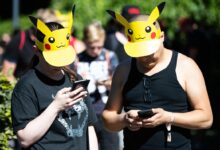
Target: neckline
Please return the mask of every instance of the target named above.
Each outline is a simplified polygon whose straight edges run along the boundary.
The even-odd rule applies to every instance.
[[[36,74],[41,81],[47,84],[52,85],[60,85],[64,83],[65,81],[65,73],[64,76],[59,80],[55,80],[50,78],[38,70],[39,69],[34,68]]]
[[[145,77],[151,78],[158,75],[159,74],[165,71],[169,68],[174,57],[174,51],[172,51],[172,54],[169,62],[167,66],[161,70],[151,75],[147,75],[143,73],[140,72],[137,67],[137,62],[135,59],[135,64],[134,64],[137,71],[137,72]]]

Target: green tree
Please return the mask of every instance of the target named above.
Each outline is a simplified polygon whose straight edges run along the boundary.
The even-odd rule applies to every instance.
[[[76,4],[76,11],[75,18],[74,27],[77,31],[77,35],[82,38],[82,31],[85,26],[89,23],[94,20],[100,20],[104,26],[110,17],[105,11],[107,9],[111,9],[115,11],[120,13],[123,6],[127,4],[133,4],[139,6],[142,12],[142,14],[146,14],[150,13],[153,8],[162,1],[166,1],[166,6],[164,11],[159,19],[163,20],[168,28],[168,35],[171,39],[174,38],[174,32],[179,29],[178,22],[180,18],[185,17],[189,17],[194,19],[199,22],[202,21],[208,25],[212,25],[217,28],[220,24],[220,10],[219,12],[220,0],[211,0],[209,1],[201,0],[171,0],[125,0],[121,1],[117,0],[92,0],[74,1],[64,0],[62,1],[58,0],[54,0],[51,6],[52,8],[60,10],[64,12],[70,10],[73,4]],[[216,28],[219,33],[220,29]]]
[[[219,0],[186,0],[73,0],[75,1],[69,0],[53,0],[50,7],[54,9],[60,10],[61,12],[65,12],[70,11],[73,4],[76,4],[76,11],[75,15],[74,28],[77,32],[76,33],[78,37],[82,38],[82,31],[85,26],[90,23],[94,20],[100,20],[104,26],[111,17],[104,11],[107,9],[111,9],[115,11],[120,13],[122,7],[127,4],[134,4],[139,6],[143,14],[147,14],[158,4],[163,1],[165,1],[166,5],[165,9],[163,13],[160,17],[161,21],[162,19],[168,27],[168,36],[172,39],[175,31],[179,29],[178,20],[183,17],[189,17],[194,19],[199,22],[202,22],[208,25],[213,26],[218,33],[220,30],[220,9],[219,11],[220,4]],[[9,33],[12,29],[11,20],[6,21],[0,20],[1,24],[0,31],[0,36],[4,32],[8,31]],[[21,25],[22,29],[26,28],[32,24],[29,21],[27,16],[23,16],[21,20]]]
[[[11,84],[1,73],[0,75],[0,149],[5,150],[10,150],[12,149],[9,144],[9,141],[15,139],[15,137],[13,133],[12,127],[11,112],[11,97],[12,91],[14,87],[14,84]]]

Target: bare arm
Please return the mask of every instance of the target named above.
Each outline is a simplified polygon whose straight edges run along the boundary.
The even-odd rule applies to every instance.
[[[121,113],[122,109],[122,93],[123,85],[127,77],[126,77],[128,73],[128,70],[126,65],[119,65],[115,72],[113,76],[111,89],[110,91],[109,98],[107,102],[105,110],[104,110],[102,115],[104,122],[106,128],[113,131],[118,131],[124,128],[126,125],[125,120],[124,122],[125,113]]]
[[[92,150],[98,150],[98,142],[95,130],[93,126],[89,126],[88,128],[89,140],[89,149]]]
[[[183,72],[183,76],[185,83],[185,90],[187,94],[190,103],[193,110],[189,112],[185,113],[175,113],[175,120],[174,125],[187,128],[194,129],[208,128],[212,125],[213,119],[212,111],[211,108],[207,91],[204,79],[202,74],[199,68],[193,60],[189,58],[182,58],[183,59],[183,63],[180,62],[180,66],[179,67],[183,68],[181,72],[180,70],[179,73]],[[178,69],[177,71],[177,76],[178,74]],[[181,57],[180,60],[181,61]]]
[[[43,137],[43,136],[48,130],[55,119],[58,113],[63,110],[69,108],[77,102],[82,99],[83,96],[87,94],[88,93],[82,89],[84,88],[79,88],[71,92],[68,92],[70,91],[70,88],[64,88],[57,92],[57,93],[52,103],[37,117],[28,123],[25,128],[20,130],[17,132],[17,136],[22,146],[22,147],[26,148],[28,147],[39,140],[39,139]],[[66,94],[67,92],[69,93],[67,94]]]

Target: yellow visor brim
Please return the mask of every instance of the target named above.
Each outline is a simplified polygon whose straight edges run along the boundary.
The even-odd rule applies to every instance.
[[[53,66],[59,67],[66,66],[70,64],[74,61],[76,57],[76,53],[73,47],[71,46],[69,46],[65,48],[64,49],[47,51],[43,51],[43,54],[44,58],[47,62],[48,63]]]
[[[127,42],[124,46],[124,48],[127,54],[131,57],[141,57],[150,55],[154,53],[159,49],[161,42],[161,40],[159,39],[154,39],[156,40],[152,40],[137,42]]]

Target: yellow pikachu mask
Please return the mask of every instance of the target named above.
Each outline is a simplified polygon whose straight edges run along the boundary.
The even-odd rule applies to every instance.
[[[107,10],[108,13],[122,25],[124,26],[125,30],[125,34],[128,38],[128,42],[124,44],[124,48],[127,54],[132,57],[140,57],[149,55],[154,53],[158,50],[161,43],[160,37],[161,32],[160,28],[155,27],[155,22],[161,13],[165,5],[165,2],[163,2],[153,9],[153,10],[146,21],[135,21],[129,22],[122,16],[110,10]]]
[[[58,29],[51,31],[49,27],[43,22],[41,20],[31,16],[29,17],[33,24],[36,26],[37,30],[43,34],[43,39],[39,39],[37,38],[35,42],[36,46],[41,50],[44,58],[49,64],[53,66],[60,67],[65,66],[70,64],[74,61],[76,57],[76,53],[74,49],[69,43],[70,42],[69,40],[71,35],[70,30],[69,28],[64,28]],[[72,9],[72,13],[74,14],[75,6],[75,4]]]

